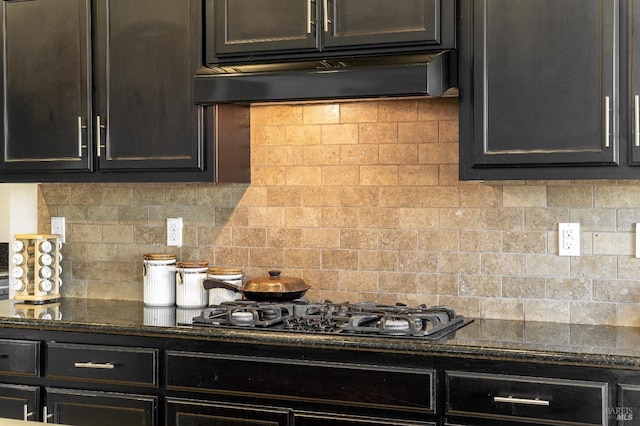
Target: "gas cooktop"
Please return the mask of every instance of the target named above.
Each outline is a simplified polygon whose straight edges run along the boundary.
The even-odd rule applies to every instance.
[[[202,326],[241,328],[255,328],[280,331],[333,334],[371,335],[388,337],[436,340],[447,340],[453,336],[456,330],[472,322],[457,314],[450,306],[431,306],[421,305],[414,307],[403,305],[379,305],[373,302],[359,303],[335,303],[328,301],[317,303],[304,299],[298,299],[291,302],[257,302],[242,300],[231,301],[205,308],[199,316],[193,318],[193,325]]]

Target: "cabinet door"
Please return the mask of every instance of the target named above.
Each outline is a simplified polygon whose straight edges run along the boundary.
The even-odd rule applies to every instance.
[[[71,390],[46,388],[46,406],[49,419],[56,423],[75,425],[109,426],[140,425],[138,426],[155,425],[157,421],[157,397],[152,396]]]
[[[630,40],[629,57],[629,65],[630,87],[629,92],[630,108],[631,112],[630,117],[630,124],[631,128],[629,133],[630,137],[631,164],[635,166],[640,165],[640,0],[633,0],[629,3],[630,25],[629,36]]]
[[[365,0],[323,0],[324,11],[322,21],[323,46],[329,47],[367,45],[378,45],[413,42],[436,44],[440,42],[440,0],[434,0]]]
[[[237,404],[230,405],[221,403],[192,400],[177,399],[167,398],[166,425],[171,426],[197,426],[201,425],[212,426],[248,426],[252,425],[275,426],[286,426],[291,424],[289,410],[269,407],[252,406]]]
[[[27,1],[2,1],[2,43],[4,63],[0,110],[2,114],[2,137],[4,149],[0,150],[0,171],[30,171],[89,170],[91,166],[91,132],[86,122],[91,117],[90,102],[91,91],[89,33],[89,0],[27,0]]]
[[[638,411],[640,408],[640,386],[636,384],[618,384],[618,399],[616,407],[606,409],[610,418],[615,418],[618,425],[633,426],[640,425],[640,414]]]
[[[39,387],[27,386],[0,384],[0,418],[7,418],[33,421],[38,419],[39,395]]]
[[[491,177],[491,172],[474,174],[471,169],[511,166],[617,165],[619,160],[618,101],[618,0],[548,0],[526,1],[500,0],[462,0],[461,70],[460,91],[460,143],[461,177],[466,178]],[[520,177],[527,178],[526,169]]]
[[[207,3],[208,13],[208,22],[215,22],[208,28],[214,27],[215,35],[215,52],[209,51],[207,61],[215,63],[215,56],[235,55],[256,52],[265,52],[317,50],[319,47],[318,43],[316,19],[320,1],[300,0],[212,0]],[[209,39],[208,44],[213,40]]]
[[[203,120],[201,108],[195,106],[193,99],[193,76],[201,61],[201,3],[196,0],[98,0],[95,26],[96,64],[95,75],[97,88],[95,128],[99,170],[203,170]]]

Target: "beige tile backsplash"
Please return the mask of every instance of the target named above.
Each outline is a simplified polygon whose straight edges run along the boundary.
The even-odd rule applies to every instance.
[[[312,287],[307,296],[320,300],[450,304],[464,316],[561,322],[640,325],[640,259],[635,259],[633,224],[640,221],[640,185],[635,181],[541,181],[459,182],[457,178],[458,139],[457,98],[359,101],[297,105],[260,105],[251,107],[252,184],[40,184],[40,232],[49,232],[49,215],[67,217],[67,242],[64,246],[64,296],[142,300],[142,254],[153,252],[175,252],[180,260],[208,260],[211,265],[244,267],[247,277],[264,276],[269,268],[278,268],[285,274],[303,277]],[[557,253],[557,222],[581,222],[582,257],[560,257]],[[165,247],[166,217],[184,218],[184,247]]]

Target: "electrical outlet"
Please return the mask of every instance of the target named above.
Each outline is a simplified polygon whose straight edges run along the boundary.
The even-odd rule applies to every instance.
[[[558,229],[559,251],[559,256],[580,256],[580,223],[559,223]]]
[[[60,235],[60,241],[61,243],[65,243],[65,233],[66,229],[65,224],[65,217],[51,217],[51,233]]]
[[[182,218],[167,218],[167,246],[182,246],[182,229],[183,227]]]

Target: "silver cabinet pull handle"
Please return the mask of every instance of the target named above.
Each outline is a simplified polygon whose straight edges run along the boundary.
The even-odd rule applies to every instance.
[[[608,148],[610,147],[610,98],[609,96],[605,96],[605,147]]]
[[[114,369],[115,365],[111,363],[103,363],[83,362],[78,362],[74,363],[74,368],[102,369]]]
[[[519,404],[529,405],[544,406],[549,406],[549,401],[545,400],[535,399],[529,399],[509,397],[503,397],[497,396],[493,398],[494,402],[510,403]]]
[[[44,406],[43,409],[43,423],[48,423],[48,419],[53,417],[53,413],[49,414],[48,415],[48,410],[47,406]]]
[[[23,418],[24,421],[28,421],[28,418],[35,414],[33,412],[29,413],[28,409],[28,405],[26,403],[23,408],[24,411]]]
[[[97,157],[101,157],[101,150],[102,148],[106,148],[106,145],[102,145],[101,142],[101,129],[105,129],[106,127],[102,124],[101,123],[101,118],[98,114],[98,116],[96,116],[96,125],[95,123],[96,129],[97,151]]]
[[[82,117],[79,116],[78,119],[78,126],[77,124],[78,130],[78,157],[82,157],[82,150],[87,148],[87,146],[83,144],[83,129],[84,129],[88,128],[82,124]]]
[[[323,0],[323,22],[324,32],[328,32],[329,30],[329,22],[330,24],[328,13],[328,0]]]
[[[312,6],[313,0],[307,0],[307,34],[311,34],[313,22],[312,21]]]
[[[634,135],[635,141],[634,143],[636,147],[640,147],[640,96],[635,94],[634,101]]]

